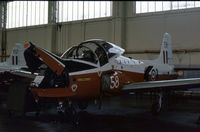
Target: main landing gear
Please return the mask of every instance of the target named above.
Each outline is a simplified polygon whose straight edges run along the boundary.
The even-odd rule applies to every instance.
[[[169,108],[169,107],[172,102],[171,103],[172,99],[171,101],[172,97],[171,99],[172,96],[170,95],[173,95],[172,91],[165,90],[161,90],[160,88],[160,90],[155,92],[154,95],[154,99],[152,104],[152,108],[151,111],[152,109],[152,114],[155,115],[161,114],[159,113],[164,110]]]
[[[152,113],[153,115],[157,115],[160,114],[161,111],[163,106],[163,93],[161,92],[157,93],[156,93],[152,106]]]
[[[79,115],[76,109],[75,104],[70,101],[68,101],[64,103],[63,102],[59,102],[59,104],[57,108],[57,112],[61,115],[67,117],[65,118],[69,119],[69,121],[73,123],[73,125],[77,126],[78,124],[79,126]]]

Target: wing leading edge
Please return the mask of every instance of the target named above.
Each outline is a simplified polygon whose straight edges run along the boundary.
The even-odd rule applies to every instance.
[[[132,83],[124,86],[122,90],[124,92],[150,92],[162,90],[185,90],[193,88],[200,88],[200,78],[191,78],[187,79],[178,79],[172,80],[156,81],[143,82],[137,83]]]

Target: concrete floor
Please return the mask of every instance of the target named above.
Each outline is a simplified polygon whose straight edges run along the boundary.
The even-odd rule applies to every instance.
[[[82,132],[86,131],[89,132],[103,132],[107,131],[112,132],[139,132],[156,131],[168,132],[173,131],[180,132],[200,132],[200,124],[197,123],[198,117],[200,116],[200,112],[192,110],[193,111],[183,110],[174,110],[164,111],[161,115],[157,116],[153,116],[150,111],[149,105],[145,104],[143,101],[139,101],[144,105],[134,105],[133,98],[129,97],[124,98],[114,97],[116,98],[106,99],[103,102],[102,108],[103,109],[99,110],[97,105],[92,104],[88,107],[87,112],[83,111],[79,113],[80,119],[80,123],[78,126],[74,126],[66,117],[58,115],[55,110],[56,109],[51,109],[45,112],[42,112],[37,118],[33,112],[26,113],[26,115],[22,117],[9,117],[6,109],[4,104],[0,110],[0,132],[62,132],[71,132],[69,131],[77,132],[81,131]]]

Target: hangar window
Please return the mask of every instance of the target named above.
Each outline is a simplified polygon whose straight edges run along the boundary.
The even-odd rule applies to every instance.
[[[94,18],[107,17],[111,16],[111,1],[59,1],[58,4],[58,9],[57,22],[73,21],[78,20],[90,19]]]
[[[11,2],[8,2],[7,5],[7,21],[6,26],[7,28],[11,28],[27,26],[43,24],[47,24],[48,22],[48,1],[15,1]]]
[[[182,9],[193,8],[200,7],[200,1],[136,1],[136,14],[142,13],[155,12],[161,11],[174,10]]]

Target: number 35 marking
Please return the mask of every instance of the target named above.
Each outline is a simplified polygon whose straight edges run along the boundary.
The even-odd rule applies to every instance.
[[[110,77],[111,82],[110,85],[110,89],[118,88],[119,86],[119,77],[115,75],[111,76]]]

